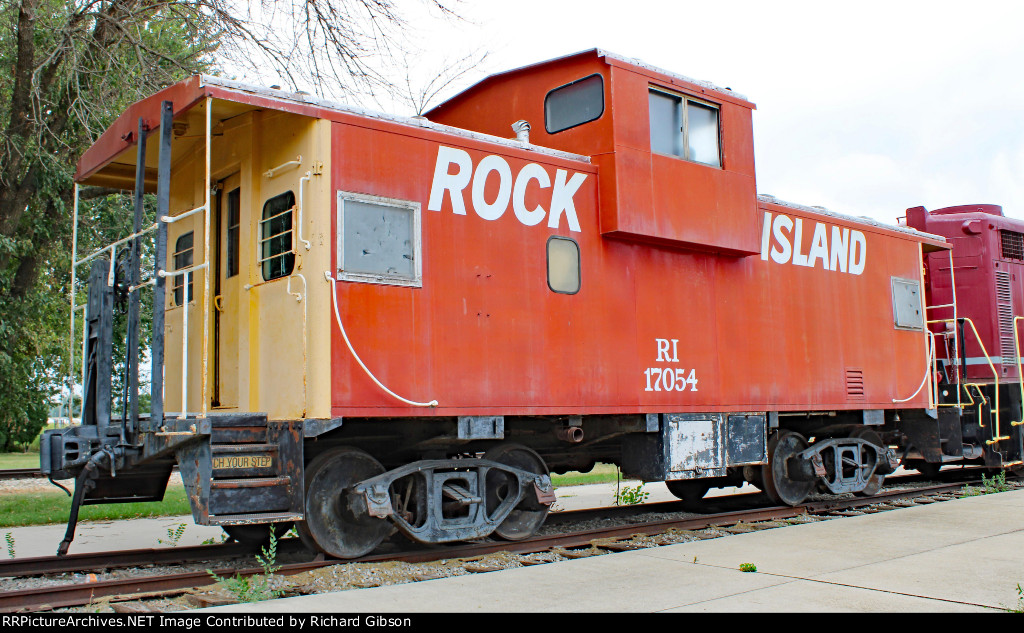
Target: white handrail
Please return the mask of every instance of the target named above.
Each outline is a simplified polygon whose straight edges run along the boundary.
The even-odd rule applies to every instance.
[[[337,282],[328,270],[324,274],[326,280],[331,284],[334,313],[336,318],[336,322],[347,346],[351,354],[366,374],[381,389],[394,398],[404,403],[418,407],[437,407],[439,403],[436,399],[428,402],[417,402],[401,397],[389,389],[374,376],[366,366],[354,349],[348,337],[341,320],[338,306],[337,293]]]
[[[307,171],[305,176],[301,177],[299,183],[298,226],[298,232],[297,239],[304,244],[307,251],[311,250],[311,242],[303,238],[302,234],[304,205],[303,190],[304,190],[303,181],[310,181],[312,176],[311,171]]]

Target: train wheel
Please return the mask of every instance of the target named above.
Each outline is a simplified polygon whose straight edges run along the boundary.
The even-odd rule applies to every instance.
[[[701,500],[707,493],[712,486],[699,480],[675,480],[665,482],[668,489],[674,496],[683,501],[689,503],[694,503]]]
[[[281,523],[263,524],[228,525],[222,526],[229,537],[240,543],[248,545],[259,546],[268,544],[271,526],[273,526],[275,539],[282,539],[294,525],[291,521]]]
[[[348,447],[341,447],[327,451],[316,457],[306,469],[305,486],[305,521],[296,524],[299,535],[308,547],[339,558],[355,558],[372,552],[392,531],[392,525],[386,520],[365,515],[354,515],[347,501],[346,490],[356,483],[385,472],[384,467],[375,459],[364,451]]]
[[[869,479],[866,486],[861,490],[854,493],[860,496],[868,497],[876,495],[882,488],[885,476],[876,472]],[[875,432],[866,428],[860,428],[851,433],[851,437],[866,440],[878,446],[883,446],[880,436]]]
[[[549,510],[549,506],[539,503],[532,491],[527,494],[496,529],[494,534],[506,540],[522,540],[534,535],[543,523]],[[489,460],[538,474],[548,474],[548,469],[542,458],[533,450],[521,445],[508,443],[499,445],[485,452],[483,459]],[[499,506],[503,499],[515,494],[516,478],[497,470],[492,470],[487,473],[486,486],[486,507],[488,514]]]
[[[791,479],[787,473],[786,461],[790,457],[809,447],[808,442],[800,433],[781,431],[768,440],[768,464],[762,467],[763,490],[775,503],[793,506],[800,504],[808,496],[815,486],[815,481],[802,481]]]
[[[936,477],[943,465],[942,463],[932,463],[921,460],[909,460],[903,464],[904,468],[917,470],[920,474],[926,477]]]

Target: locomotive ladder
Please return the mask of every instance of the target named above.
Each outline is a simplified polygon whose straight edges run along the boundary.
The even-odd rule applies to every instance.
[[[965,324],[969,325],[974,337],[993,375],[994,407],[994,431],[991,439],[985,440],[986,446],[993,446],[1012,438],[1009,434],[1003,435],[1000,406],[1000,389],[999,374],[974,323],[970,318],[958,316],[955,275],[951,249],[948,249],[952,303],[928,306],[925,310],[953,309],[952,318],[935,318],[926,320],[926,326],[942,324],[947,330],[939,335],[947,339],[946,348],[949,349],[948,338],[953,337],[953,356],[948,359],[953,370],[949,374],[957,383],[957,403],[939,403],[939,360],[936,352],[935,331],[927,330],[929,338],[929,369],[931,376],[929,381],[929,407],[952,407],[963,408],[965,404],[972,407],[978,405],[978,424],[984,428],[983,409],[989,403],[979,384],[966,382],[966,368],[960,355],[966,351],[960,349]],[[1021,365],[1018,324],[1024,317],[1018,316],[1013,320],[1014,343],[1018,372],[1017,381],[1022,403],[1024,403],[1024,376]],[[1010,420],[1011,427],[1022,426],[1024,420]],[[1024,463],[1019,459],[1002,465],[1012,466]],[[970,392],[973,386],[980,400],[976,402]],[[963,401],[962,394],[966,394],[969,403]],[[923,284],[923,256],[922,252],[922,288]]]

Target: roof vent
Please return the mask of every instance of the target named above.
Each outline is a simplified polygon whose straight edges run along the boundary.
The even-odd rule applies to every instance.
[[[519,120],[511,125],[512,129],[515,131],[517,140],[525,144],[529,143],[529,134],[531,127],[527,121],[523,120]]]

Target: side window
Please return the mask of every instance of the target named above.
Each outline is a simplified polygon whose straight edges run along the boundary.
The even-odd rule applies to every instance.
[[[566,294],[574,294],[579,292],[581,286],[580,265],[580,252],[578,244],[573,239],[553,236],[547,240],[547,279],[549,288],[554,292]]]
[[[240,189],[236,188],[229,192],[227,196],[227,243],[226,247],[227,255],[226,270],[225,277],[231,277],[239,274],[239,236],[240,214]]]
[[[267,200],[263,207],[260,234],[260,260],[263,279],[267,281],[291,275],[294,264],[293,237],[293,215],[295,204],[294,192],[289,191]]]
[[[651,152],[672,155],[691,161],[721,168],[719,137],[720,133],[719,109],[713,105],[679,95],[653,89],[649,90],[649,112],[650,118]]]
[[[173,255],[174,271],[192,267],[194,259],[194,233],[190,231],[177,238]],[[187,273],[183,275],[173,276],[173,305],[180,306],[193,298],[193,273]]]
[[[604,110],[604,88],[603,77],[599,74],[595,74],[554,89],[546,95],[544,104],[545,116],[545,129],[550,135],[600,118]]]
[[[338,192],[338,278],[344,280],[420,287],[422,283],[420,224],[420,203],[342,192]]]

